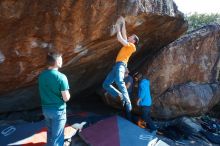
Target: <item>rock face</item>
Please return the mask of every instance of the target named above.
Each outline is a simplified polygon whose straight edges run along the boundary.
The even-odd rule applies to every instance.
[[[196,116],[200,115],[207,112],[208,111],[215,105],[220,101],[220,88],[219,84],[198,84],[190,82],[182,85],[174,86],[171,90],[167,90],[162,96],[155,98],[154,107],[154,116],[163,119],[175,118],[179,116],[189,115]]]
[[[114,35],[115,31],[112,26],[114,25],[118,16],[123,15],[126,20],[127,30],[129,34],[135,33],[139,36],[141,41],[138,47],[143,49],[136,54],[133,58],[133,63],[131,62],[133,69],[144,58],[150,53],[158,50],[174,40],[187,30],[187,24],[184,20],[183,17],[172,0],[160,0],[155,2],[152,0],[123,0],[119,1],[111,0],[106,1],[98,0],[94,1],[90,0],[65,0],[67,1],[55,0],[34,1],[26,0],[1,0],[0,3],[0,93],[0,112],[4,112],[29,109],[34,108],[39,106],[39,99],[36,82],[38,75],[45,67],[45,60],[46,54],[50,51],[58,51],[63,54],[64,62],[64,66],[62,70],[68,77],[73,97],[79,94],[97,84],[101,83],[107,73],[113,64],[120,45],[116,40]]]
[[[220,98],[219,89],[219,83],[214,83],[216,80],[217,66],[220,56],[219,52],[220,48],[220,26],[216,24],[212,24],[214,25],[209,25],[182,37],[169,45],[159,52],[158,55],[153,58],[152,61],[148,61],[142,68],[141,71],[150,78],[152,87],[152,94],[154,98],[154,116],[162,118],[170,118],[183,115],[191,115],[200,114],[206,112],[210,109],[216,104],[217,104]]]
[[[217,63],[219,59],[220,39],[220,29],[219,25],[209,25],[189,34],[186,35],[172,43],[159,52],[157,56],[152,59],[152,61],[148,61],[144,66],[143,64],[142,72],[146,74],[151,80],[153,86],[152,89],[152,94],[156,97],[160,95],[166,90],[174,85],[185,83],[191,81],[202,83],[209,83],[215,81],[215,77],[216,73]]]

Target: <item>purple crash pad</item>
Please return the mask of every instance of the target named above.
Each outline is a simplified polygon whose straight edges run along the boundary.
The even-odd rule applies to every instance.
[[[88,144],[92,145],[93,146],[135,146],[133,145],[141,146],[145,146],[149,144],[153,137],[150,133],[127,120],[121,117],[117,116],[114,116],[100,121],[93,125],[82,130],[79,134],[84,141]]]

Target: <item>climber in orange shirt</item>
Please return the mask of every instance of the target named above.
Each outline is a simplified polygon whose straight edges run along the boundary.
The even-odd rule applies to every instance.
[[[131,121],[131,112],[132,108],[128,92],[124,81],[124,77],[127,66],[127,64],[131,55],[136,51],[136,45],[138,44],[139,40],[139,38],[134,34],[127,38],[126,30],[125,25],[125,20],[123,17],[119,17],[116,23],[117,37],[117,39],[123,46],[119,52],[116,59],[116,62],[111,71],[107,76],[103,84],[103,88],[112,96],[115,98],[120,97],[121,100],[124,108],[125,108],[126,112],[126,118]],[[118,91],[112,84],[114,82],[115,82],[119,89]]]

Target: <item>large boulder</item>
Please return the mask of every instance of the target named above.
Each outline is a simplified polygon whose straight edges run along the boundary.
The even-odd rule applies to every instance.
[[[220,45],[220,26],[217,24],[211,24],[213,25],[208,25],[186,35],[177,40],[161,50],[151,61],[147,61],[140,71],[150,78],[151,84],[152,94],[154,98],[154,106],[153,110],[154,116],[162,118],[171,118],[184,115],[196,115],[207,112],[209,110],[215,105],[217,104],[220,98],[219,89],[219,84],[216,79],[217,79],[216,75],[220,75],[217,72],[219,71],[218,67],[220,54],[219,55]]]
[[[152,89],[152,94],[157,97],[165,92],[166,90],[174,85],[182,84],[191,81],[201,83],[209,83],[215,81],[216,72],[217,66],[219,60],[220,38],[220,27],[217,23],[212,25],[208,25],[204,27],[193,32],[183,36],[179,39],[170,44],[164,48],[151,60],[146,62],[140,70],[151,79]]]
[[[116,40],[114,27],[113,26],[120,15],[125,16],[128,34],[135,33],[139,36],[141,41],[138,47],[143,49],[134,56],[133,61],[134,66],[140,62],[142,58],[146,57],[146,53],[155,51],[168,44],[180,36],[187,28],[187,24],[183,17],[172,0],[159,0],[155,2],[152,0],[146,0],[142,1],[136,0],[125,0],[121,1],[109,0],[105,1],[101,0],[91,1],[93,0],[68,0],[64,1],[56,0],[33,1],[27,0],[1,0],[0,3],[0,93],[0,113],[4,112],[29,109],[40,106],[36,82],[39,74],[45,67],[45,62],[46,54],[50,51],[58,51],[63,54],[64,62],[64,66],[62,70],[68,77],[71,89],[71,93],[73,97],[93,87],[97,84],[100,84],[113,64],[120,45]]]

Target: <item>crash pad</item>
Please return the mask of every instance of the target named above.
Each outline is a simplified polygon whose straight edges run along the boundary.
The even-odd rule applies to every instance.
[[[2,126],[0,124],[0,146],[16,145],[16,146],[20,145],[21,146],[33,146],[31,145],[38,146],[42,146],[46,144],[46,130],[47,130],[44,119],[40,121],[31,123],[29,122],[25,122],[18,124],[10,124]],[[67,121],[65,129],[65,139],[70,138],[75,134],[77,130],[72,127],[74,127],[73,125],[77,123],[81,123],[85,121],[85,122],[89,124],[94,123],[106,117],[107,116],[101,116],[93,113],[87,112],[76,112],[78,113],[73,113],[67,116]]]
[[[154,140],[154,144],[156,143],[158,138],[153,135],[144,129],[123,118],[119,116],[114,116],[107,118],[96,123],[82,130],[79,134],[86,143],[90,145],[97,146],[136,146],[134,145],[141,146],[145,146],[152,142],[152,140]]]

